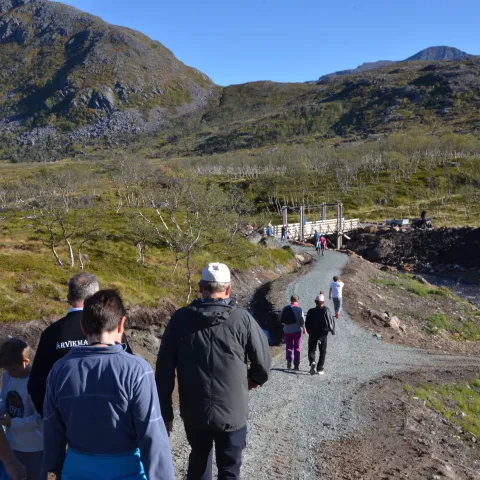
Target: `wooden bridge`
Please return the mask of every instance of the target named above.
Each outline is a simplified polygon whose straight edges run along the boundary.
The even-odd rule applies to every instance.
[[[361,226],[359,219],[342,219],[340,229],[336,218],[331,220],[328,220],[312,222],[307,222],[304,224],[303,235],[302,232],[300,223],[290,224],[287,225],[287,232],[288,238],[292,239],[301,240],[309,238],[314,235],[315,230],[319,232],[322,235],[338,235],[339,231],[342,235],[357,229]],[[281,236],[282,225],[275,225],[273,228],[273,232],[275,236]]]
[[[287,226],[287,238],[303,241],[313,236],[315,231],[322,235],[336,235],[337,239],[337,248],[341,248],[342,244],[343,238],[348,233],[355,230],[361,226],[359,219],[349,219],[345,220],[343,216],[343,205],[340,201],[336,204],[321,204],[321,214],[322,220],[311,222],[305,222],[305,207],[300,207],[300,223],[288,223],[287,212],[287,207],[282,208],[283,224],[273,226],[273,232],[275,236],[281,236],[282,225]],[[335,206],[337,210],[337,219],[326,220],[326,213],[327,207]]]

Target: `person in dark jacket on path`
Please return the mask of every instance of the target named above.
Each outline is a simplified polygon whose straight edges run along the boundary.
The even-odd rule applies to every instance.
[[[302,335],[306,333],[305,326],[305,316],[303,311],[299,305],[299,295],[291,295],[291,304],[284,307],[280,314],[280,320],[283,326],[286,350],[287,369],[290,370],[292,366],[292,355],[293,357],[294,370],[299,371],[300,369],[302,339]]]
[[[268,380],[271,363],[269,347],[266,337],[255,320],[246,310],[239,308],[234,300],[229,298],[232,289],[230,271],[226,265],[212,262],[203,271],[199,285],[202,298],[175,313],[168,324],[162,339],[156,367],[156,378],[162,413],[168,431],[172,432],[174,415],[171,401],[177,372],[180,412],[191,449],[187,476],[187,480],[210,480],[212,476],[212,451],[215,446],[219,480],[239,479],[243,451],[246,443],[248,404],[248,391],[262,385]]]
[[[308,310],[305,325],[309,337],[308,344],[308,357],[310,365],[310,375],[324,375],[324,366],[327,349],[327,339],[329,333],[335,334],[335,321],[325,303],[325,299],[322,291],[315,299],[316,307]],[[316,365],[315,360],[317,345],[320,353],[319,359]]]
[[[68,301],[71,306],[66,316],[46,328],[41,336],[34,360],[28,384],[28,391],[37,412],[43,417],[43,407],[46,388],[47,377],[56,362],[62,358],[74,347],[88,345],[88,341],[81,328],[82,311],[85,299],[94,294],[100,289],[96,277],[87,273],[81,273],[70,279],[68,286]],[[122,341],[127,345],[127,352],[132,353],[125,336]]]
[[[89,345],[75,347],[65,356],[55,364],[48,377],[44,415],[44,471],[54,473],[64,479],[75,480],[97,479],[120,480],[171,480],[175,478],[168,436],[162,416],[152,367],[144,360],[126,352],[122,340],[126,319],[126,310],[119,294],[113,290],[103,290],[86,299],[81,324]]]

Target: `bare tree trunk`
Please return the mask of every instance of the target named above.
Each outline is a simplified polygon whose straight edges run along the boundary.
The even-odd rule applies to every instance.
[[[53,238],[51,241],[51,247],[52,253],[53,253],[56,260],[58,266],[62,267],[64,266],[55,248],[55,242]]]
[[[84,270],[84,267],[83,256],[79,247],[78,250],[78,258],[81,270]]]
[[[188,294],[186,300],[186,304],[188,304],[189,303],[192,292],[192,272],[190,262],[191,252],[189,251],[186,258],[187,274],[188,283],[189,289]]]
[[[68,246],[69,250],[70,262],[70,266],[73,267],[75,266],[75,259],[73,250],[72,245],[69,239],[70,238],[65,238],[65,240]]]

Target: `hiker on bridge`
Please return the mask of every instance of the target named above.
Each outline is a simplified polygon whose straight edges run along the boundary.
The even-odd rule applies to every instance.
[[[187,480],[212,480],[212,450],[215,443],[216,459],[220,479],[239,479],[242,459],[242,452],[246,445],[248,402],[248,390],[261,386],[268,380],[271,363],[270,353],[267,338],[256,321],[246,310],[239,308],[230,295],[232,287],[230,271],[226,265],[219,263],[211,263],[203,270],[199,286],[202,298],[179,310],[172,316],[163,336],[157,361],[156,378],[163,417],[168,431],[172,432],[174,415],[172,399],[177,374],[181,416],[184,423],[187,439],[191,447],[187,476]]]
[[[280,315],[280,320],[283,325],[286,345],[286,353],[287,369],[291,370],[292,364],[292,353],[293,357],[294,370],[298,371],[300,368],[301,346],[302,342],[302,334],[306,334],[305,325],[305,318],[303,310],[299,307],[299,299],[298,295],[291,295],[291,304],[284,307]]]
[[[287,242],[287,227],[284,225],[282,225],[281,232],[281,242],[283,243]]]
[[[327,349],[327,339],[329,333],[335,334],[335,322],[328,308],[325,304],[325,300],[324,293],[320,291],[320,295],[316,297],[315,301],[316,307],[308,310],[305,324],[306,330],[309,336],[308,343],[308,356],[310,367],[310,375],[323,375],[325,360]],[[315,361],[317,346],[319,350],[319,359],[317,365]]]

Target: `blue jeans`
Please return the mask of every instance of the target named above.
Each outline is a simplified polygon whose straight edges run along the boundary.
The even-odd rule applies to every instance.
[[[202,430],[190,428],[185,425],[186,436],[191,447],[187,477],[187,480],[212,480],[212,464],[213,444],[215,443],[216,462],[218,469],[218,480],[236,480],[240,479],[240,472],[242,460],[242,452],[246,445],[247,426],[241,429],[233,432],[226,432],[211,430]]]

